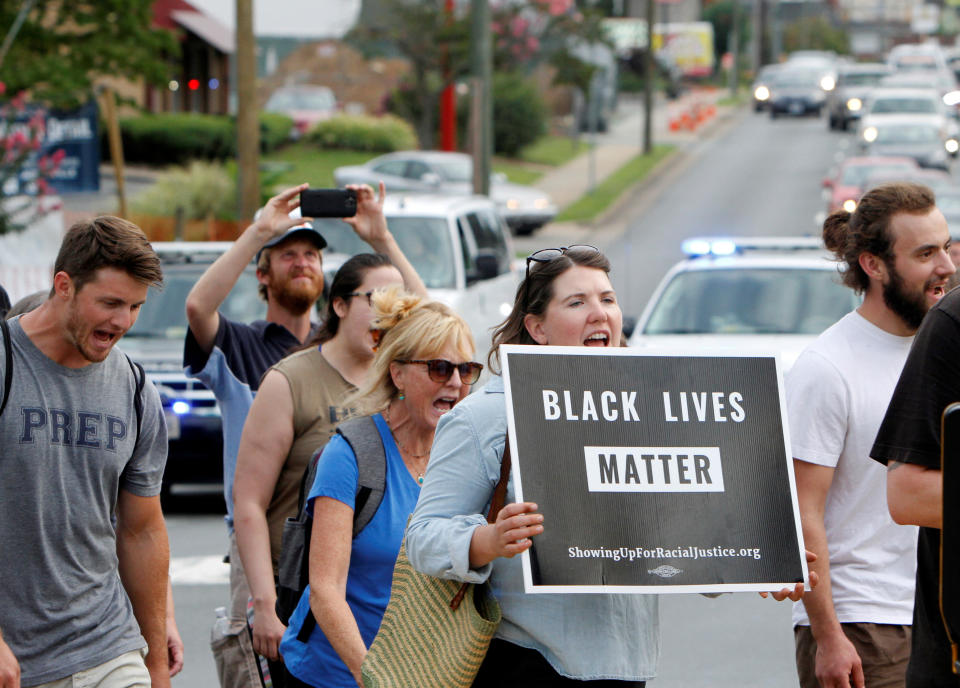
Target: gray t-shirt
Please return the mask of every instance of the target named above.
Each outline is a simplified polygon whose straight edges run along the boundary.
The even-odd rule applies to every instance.
[[[0,628],[21,666],[21,684],[28,686],[62,678],[146,645],[119,577],[114,523],[119,488],[141,497],[158,495],[167,452],[167,436],[158,392],[149,381],[144,385],[140,442],[136,442],[135,376],[123,352],[112,350],[106,360],[77,369],[64,367],[47,358],[25,334],[18,320],[10,320],[13,364],[11,394],[0,420]],[[0,391],[3,387],[4,346],[0,338]]]

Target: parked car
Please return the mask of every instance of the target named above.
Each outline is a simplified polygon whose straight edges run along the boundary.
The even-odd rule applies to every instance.
[[[819,70],[785,66],[775,73],[770,89],[770,118],[775,118],[782,114],[801,115],[813,114],[818,117],[825,104],[826,98],[826,93],[820,84],[824,74]]]
[[[880,175],[905,176],[920,169],[913,158],[901,157],[873,156],[871,157],[850,157],[843,160],[823,182],[827,203],[827,213],[831,212],[841,207],[853,213],[860,198],[868,187],[864,186],[870,177]]]
[[[182,358],[186,330],[185,302],[187,294],[208,266],[232,245],[228,242],[157,242],[152,244],[163,262],[165,289],[151,290],[136,323],[119,343],[122,349],[141,364],[160,393],[169,436],[169,455],[163,483],[165,493],[201,488],[211,491],[222,489],[222,442],[221,417],[214,395],[204,384],[183,374]],[[394,195],[386,199],[385,212],[393,236],[425,282],[431,297],[448,304],[464,317],[474,333],[478,360],[484,359],[491,343],[491,330],[509,313],[521,275],[521,267],[515,264],[512,240],[492,201],[482,197],[422,197]],[[317,219],[313,222],[329,244],[322,254],[325,283],[329,285],[337,269],[353,254],[371,251],[346,223],[336,219]],[[254,263],[249,264],[219,310],[229,319],[246,322],[265,317],[266,305],[258,297]]]
[[[435,195],[464,196],[472,193],[472,158],[467,154],[438,151],[405,151],[383,155],[373,159],[362,165],[339,167],[334,170],[335,184],[342,186],[349,184],[369,184],[375,187],[382,179],[391,193],[402,191]],[[532,187],[507,182],[503,175],[493,175],[489,194],[512,231],[519,235],[529,234],[554,218],[557,212],[556,206],[546,194]]]
[[[866,116],[861,122],[859,136],[859,144],[864,155],[884,155],[913,157],[920,166],[949,170],[950,162],[957,154],[958,144],[955,132],[952,136],[944,129],[944,118],[939,115],[881,115],[876,117]]]
[[[273,92],[264,107],[265,111],[288,115],[294,122],[293,136],[296,138],[305,134],[317,123],[333,116],[338,110],[337,100],[332,90],[325,86],[309,85],[282,86]]]
[[[778,352],[785,370],[789,368],[803,349],[824,330],[860,304],[860,299],[854,291],[840,284],[837,264],[816,237],[736,238],[708,237],[688,239],[682,244],[687,257],[669,270],[650,298],[629,341],[630,346],[696,353],[717,351]]]
[[[826,103],[830,129],[846,130],[851,122],[857,120],[861,116],[865,99],[884,77],[891,73],[890,67],[879,63],[842,65],[838,71],[836,87],[827,94]]]

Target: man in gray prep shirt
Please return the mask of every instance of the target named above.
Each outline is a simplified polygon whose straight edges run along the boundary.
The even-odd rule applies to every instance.
[[[0,687],[81,685],[96,688],[170,685],[167,651],[166,617],[169,547],[159,496],[168,443],[159,395],[135,365],[113,346],[134,323],[150,286],[163,283],[160,262],[141,229],[122,219],[105,216],[75,224],[66,234],[54,266],[53,286],[47,300],[35,310],[7,322],[0,352],[0,522]]]

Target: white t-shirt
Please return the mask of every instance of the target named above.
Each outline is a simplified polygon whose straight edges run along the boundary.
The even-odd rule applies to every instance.
[[[893,335],[875,326],[854,310],[828,329],[802,353],[786,377],[785,388],[793,458],[836,469],[826,500],[824,519],[829,552],[833,602],[839,622],[912,623],[916,560],[917,527],[897,525],[889,515],[886,499],[886,468],[868,456],[914,338]],[[793,605],[793,625],[809,625],[809,618],[801,601]]]

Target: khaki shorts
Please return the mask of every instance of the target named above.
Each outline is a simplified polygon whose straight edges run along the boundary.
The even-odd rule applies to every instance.
[[[842,629],[855,648],[861,659],[867,688],[902,688],[905,684],[905,676],[910,654],[911,636],[911,626],[859,622],[841,624]],[[794,630],[798,673],[801,688],[821,688],[815,674],[815,665],[817,645],[809,626],[796,626]]]
[[[35,688],[74,688],[78,686],[85,688],[150,688],[151,684],[150,676],[144,661],[146,649],[128,652],[92,668],[77,672],[64,678],[32,687]]]
[[[217,620],[211,632],[211,648],[221,688],[262,688],[263,684],[258,667],[257,655],[254,651],[247,621],[246,612],[250,594],[236,543],[235,535],[231,535],[230,550],[230,591],[231,599],[227,618]]]

